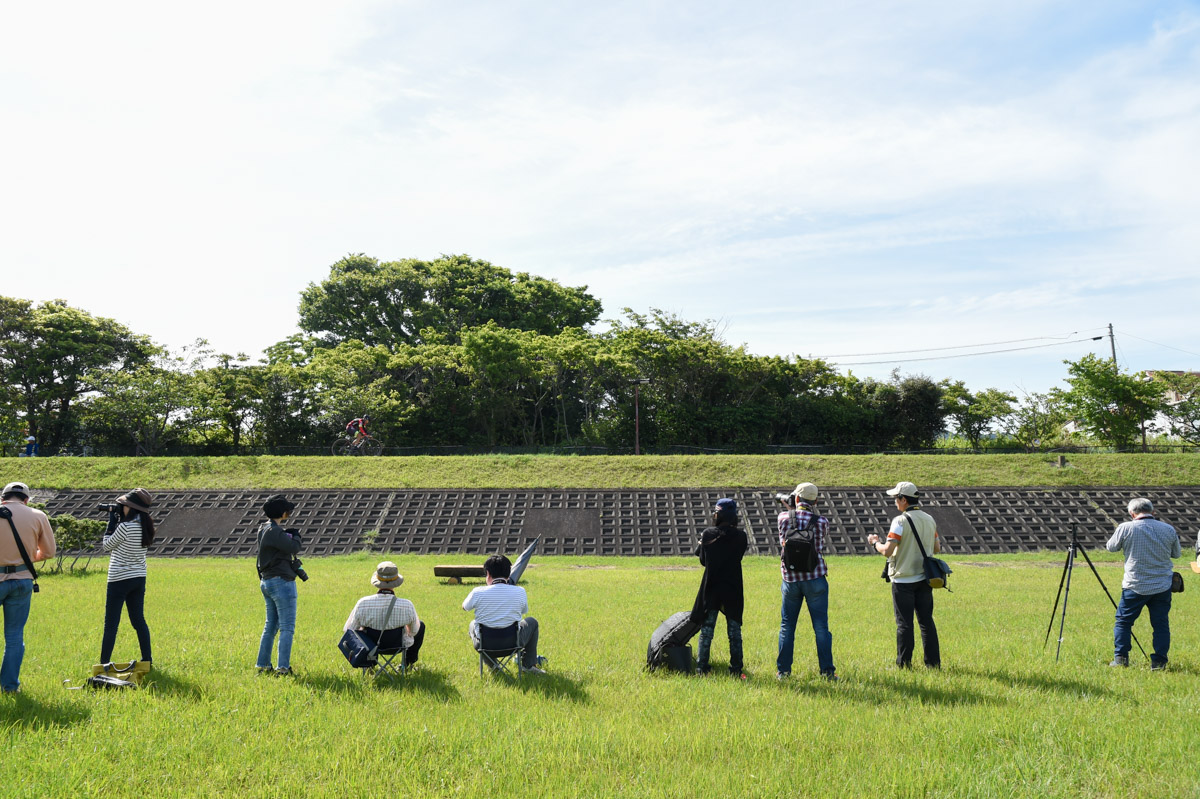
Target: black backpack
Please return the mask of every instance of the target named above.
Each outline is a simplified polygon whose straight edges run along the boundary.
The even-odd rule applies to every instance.
[[[814,538],[817,527],[817,516],[815,512],[810,512],[808,523],[802,528],[791,526],[786,533],[782,555],[782,560],[787,569],[794,572],[809,573],[815,570],[819,563],[818,553],[815,545]]]

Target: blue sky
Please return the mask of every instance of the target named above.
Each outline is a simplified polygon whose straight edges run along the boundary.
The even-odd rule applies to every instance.
[[[0,196],[0,257],[7,296],[62,298],[177,348],[202,335],[220,349],[252,354],[294,332],[299,292],[348,251],[389,259],[463,253],[591,289],[610,315],[658,307],[691,319],[719,319],[726,339],[761,354],[831,356],[859,376],[885,377],[893,368],[1014,390],[1045,390],[1066,375],[1062,359],[1108,350],[1108,340],[946,360],[908,361],[963,352],[898,352],[1030,339],[980,350],[1056,343],[1116,329],[1119,361],[1126,369],[1200,368],[1200,281],[1200,5],[1194,2],[660,3],[214,3],[199,6],[155,3],[35,4],[5,11],[0,33],[1,145],[10,156]]]

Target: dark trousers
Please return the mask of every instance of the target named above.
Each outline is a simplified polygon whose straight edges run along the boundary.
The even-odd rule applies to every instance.
[[[902,668],[910,667],[914,648],[913,617],[915,613],[921,633],[925,666],[940,667],[940,649],[938,636],[933,617],[933,590],[925,580],[918,583],[892,583],[894,613],[897,626],[897,651],[896,664]]]
[[[100,663],[110,663],[120,621],[122,608],[127,606],[130,622],[137,634],[142,660],[152,661],[150,631],[144,617],[145,577],[137,577],[108,583],[104,627]]]
[[[422,620],[419,628],[413,638],[413,644],[406,650],[404,660],[406,666],[415,664],[418,661],[420,648],[421,648],[427,627],[427,624]]]

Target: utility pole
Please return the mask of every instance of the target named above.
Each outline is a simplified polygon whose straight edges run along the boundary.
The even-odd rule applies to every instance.
[[[633,385],[635,394],[635,455],[640,455],[640,425],[639,402],[639,389],[641,385],[650,384],[649,378],[638,378],[627,381]]]
[[[1110,340],[1110,345],[1112,357],[1112,361],[1115,367],[1117,360],[1115,349],[1115,340],[1112,323],[1108,323],[1108,336]]]

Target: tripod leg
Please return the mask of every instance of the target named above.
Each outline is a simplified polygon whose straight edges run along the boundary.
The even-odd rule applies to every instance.
[[[1119,606],[1112,596],[1086,552],[1081,550],[1084,557],[1094,575],[1112,604],[1115,610],[1119,610]],[[1137,645],[1143,656],[1149,659],[1149,656],[1145,653],[1144,649],[1131,629],[1131,636],[1133,640]]]
[[[1075,551],[1075,547],[1071,545],[1068,551],[1068,567],[1066,571],[1066,580],[1060,625],[1060,630],[1056,652],[1056,662],[1058,662],[1060,656],[1068,604]]]
[[[1058,609],[1059,603],[1062,596],[1064,583],[1065,583],[1068,571],[1071,567],[1072,562],[1071,551],[1069,548],[1067,556],[1065,561],[1062,575],[1060,579],[1060,583],[1048,625],[1044,645],[1044,650],[1048,643],[1049,638]]]

